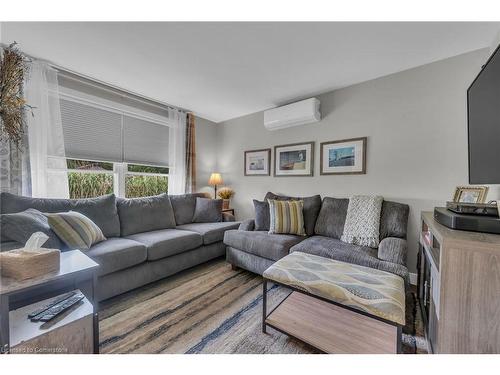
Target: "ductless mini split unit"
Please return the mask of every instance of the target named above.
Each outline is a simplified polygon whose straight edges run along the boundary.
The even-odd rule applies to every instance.
[[[312,98],[301,101],[269,110],[264,111],[264,125],[267,130],[275,130],[318,122],[321,120],[320,105],[319,99],[315,98]]]

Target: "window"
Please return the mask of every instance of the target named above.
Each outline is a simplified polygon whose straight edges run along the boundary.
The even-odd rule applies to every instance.
[[[70,198],[75,199],[96,197],[101,195],[114,193],[118,196],[130,198],[156,195],[168,192],[168,168],[133,164],[105,162],[92,161],[79,159],[67,159],[68,179]]]
[[[161,194],[168,191],[168,171],[169,121],[167,108],[157,103],[132,96],[117,89],[83,79],[64,72],[60,72],[59,79],[61,113],[67,162],[70,198],[85,198],[98,196],[115,192],[116,196],[129,198]]]
[[[114,180],[113,163],[98,162],[72,159],[68,159],[67,161],[68,175],[69,193],[71,199],[89,198],[112,193],[114,192]]]
[[[130,198],[136,197],[157,195],[168,191],[168,168],[147,166],[134,164],[128,164],[125,176],[125,197]]]

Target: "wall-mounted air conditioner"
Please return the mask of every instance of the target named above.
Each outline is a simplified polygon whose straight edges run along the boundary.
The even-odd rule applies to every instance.
[[[317,98],[311,98],[280,107],[275,108],[270,110],[264,111],[264,125],[267,130],[276,130],[321,121],[320,102]]]

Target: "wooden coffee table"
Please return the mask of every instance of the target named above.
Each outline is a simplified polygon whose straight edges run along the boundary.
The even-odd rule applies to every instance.
[[[263,313],[262,330],[265,334],[267,326],[305,342],[326,353],[401,353],[401,344],[402,328],[405,323],[405,286],[402,278],[390,273],[300,252],[294,252],[276,262],[263,273]],[[293,291],[268,314],[267,309],[267,285],[270,281]]]
[[[99,352],[98,308],[94,293],[97,279],[96,272],[98,264],[79,250],[74,250],[61,253],[59,271],[54,272],[31,279],[20,281],[4,277],[0,278],[0,353],[9,353],[11,343],[10,336],[11,325],[9,317],[13,310],[18,309],[66,292],[79,289],[86,296],[86,303],[89,303],[93,313],[93,353]],[[26,319],[26,324],[31,324],[30,320]]]

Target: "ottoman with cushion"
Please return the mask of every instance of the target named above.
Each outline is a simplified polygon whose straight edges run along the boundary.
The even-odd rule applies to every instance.
[[[301,252],[294,252],[273,264],[263,274],[263,333],[268,326],[298,338],[325,352],[332,353],[400,353],[402,328],[405,323],[405,287],[403,278],[391,273],[367,267],[351,264]],[[289,288],[294,291],[268,315],[267,310],[267,284],[268,280]]]

